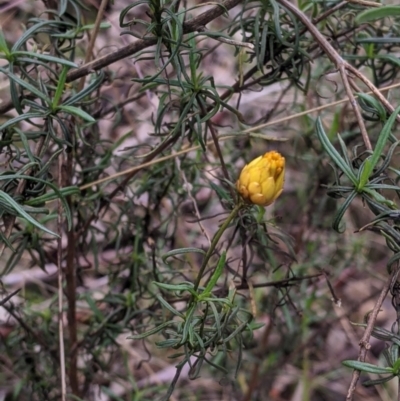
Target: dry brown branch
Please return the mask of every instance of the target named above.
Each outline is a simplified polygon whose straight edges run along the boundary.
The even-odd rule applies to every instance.
[[[77,69],[70,72],[67,77],[67,82],[70,82],[87,75],[94,71],[97,71],[110,65],[117,61],[133,55],[138,52],[157,43],[157,37],[153,37],[151,38],[145,38],[137,41],[114,52],[88,63]],[[226,1],[215,7],[188,21],[183,24],[183,31],[185,34],[197,31],[199,28],[203,29],[205,25],[217,18],[240,3],[241,3],[241,0],[226,0]]]
[[[278,0],[278,2],[292,12],[307,28],[317,42],[320,47],[335,66],[339,70],[346,93],[356,116],[366,149],[372,150],[372,147],[365,126],[358,103],[356,101],[347,77],[347,72],[351,72],[364,83],[381,102],[389,113],[393,113],[395,108],[391,105],[375,86],[361,73],[343,59],[328,41],[313,24],[306,15],[291,3],[286,0]],[[396,118],[400,121],[400,115]]]
[[[372,331],[374,327],[379,313],[382,305],[394,281],[396,281],[398,276],[399,271],[397,267],[397,269],[393,269],[392,273],[386,282],[374,307],[373,310],[369,316],[367,326],[361,339],[359,343],[360,346],[358,358],[358,361],[364,362],[368,351],[370,348],[370,343],[369,343]],[[351,382],[349,386],[348,392],[346,397],[346,401],[352,401],[356,387],[358,381],[360,376],[360,371],[354,369]]]
[[[61,400],[66,401],[67,388],[66,383],[66,366],[65,359],[64,336],[64,325],[63,321],[64,317],[64,313],[63,302],[64,298],[63,289],[64,279],[62,262],[63,260],[63,246],[62,242],[63,234],[63,207],[61,202],[59,199],[58,203],[57,232],[59,236],[57,240],[57,259],[58,273],[57,271],[58,279],[58,318],[59,350],[60,366],[61,388]],[[61,152],[58,162],[58,184],[60,188],[65,184],[63,181],[63,170],[64,166],[63,159],[63,155]]]
[[[79,397],[80,393],[79,388],[77,363],[78,357],[78,339],[77,330],[76,307],[76,271],[75,258],[76,238],[74,225],[73,221],[71,228],[67,235],[67,251],[65,275],[68,307],[67,311],[68,323],[68,329],[70,345],[68,362],[69,362],[68,376],[73,395]],[[102,0],[97,15],[93,30],[91,34],[85,60],[87,64],[91,59],[100,28],[100,26],[108,0]],[[73,152],[69,151],[66,155],[67,160],[66,167],[67,171],[66,178],[66,185],[72,185],[71,178],[73,175]],[[83,89],[86,77],[82,77],[78,85],[78,92]],[[73,200],[68,196],[67,201],[71,210],[74,208]],[[77,118],[73,117],[74,121]]]

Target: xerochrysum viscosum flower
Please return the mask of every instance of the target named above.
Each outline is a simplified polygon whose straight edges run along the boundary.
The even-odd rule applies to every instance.
[[[283,189],[285,169],[285,159],[281,154],[275,151],[270,151],[252,161],[243,168],[236,184],[237,189],[243,199],[251,203],[263,206],[267,206],[273,203],[280,195]]]

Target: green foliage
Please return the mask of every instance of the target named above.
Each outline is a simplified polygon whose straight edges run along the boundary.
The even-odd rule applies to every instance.
[[[400,6],[395,6],[388,5],[375,8],[365,10],[358,14],[356,18],[356,23],[360,24],[380,19],[387,18],[395,17],[400,15]]]
[[[289,366],[297,372],[279,397],[290,398],[294,388],[304,388],[303,399],[320,401],[324,380],[315,379],[311,364],[329,351],[327,330],[337,322],[330,298],[339,303],[335,290],[343,284],[342,273],[352,268],[378,282],[370,234],[379,237],[389,275],[396,272],[400,258],[398,138],[396,122],[400,107],[391,110],[350,78],[373,149],[365,148],[356,118],[348,106],[334,102],[348,99],[341,83],[331,82],[332,61],[298,16],[283,0],[205,2],[166,0],[111,2],[103,17],[119,23],[119,27],[97,18],[99,11],[86,1],[64,0],[57,2],[26,1],[12,25],[6,18],[0,31],[0,75],[5,86],[0,125],[0,236],[2,305],[11,324],[2,326],[0,386],[12,383],[11,400],[62,400],[62,382],[67,384],[67,399],[90,400],[98,393],[111,400],[184,399],[267,399],[281,387],[275,386]],[[380,88],[398,81],[399,74],[398,43],[400,35],[398,5],[367,9],[351,2],[303,0],[297,4],[323,36],[328,38],[345,60]],[[234,186],[241,167],[255,157],[273,148],[285,155],[287,172],[284,195],[269,209],[242,204]],[[391,345],[383,352],[387,367],[363,361],[344,361],[344,366],[385,377],[365,383],[371,387],[399,377],[399,334],[374,326],[373,336]],[[159,366],[173,363],[177,369],[167,382],[143,385],[142,361],[157,376]],[[325,374],[338,370],[338,380],[347,380],[348,371],[340,368],[340,352]],[[187,367],[187,378],[199,379],[199,391],[177,382]],[[228,386],[216,389],[201,382],[206,377]],[[395,90],[387,99],[397,106]],[[25,291],[14,291],[14,278]],[[38,267],[45,281],[36,278]],[[59,272],[60,283],[51,275]],[[45,2],[51,10],[40,9]],[[66,367],[59,361],[65,355]]]
[[[388,367],[382,367],[369,363],[352,360],[347,360],[343,361],[343,365],[345,366],[365,373],[381,375],[386,375],[385,377],[373,380],[368,380],[363,382],[363,385],[367,387],[383,384],[395,378],[399,378],[400,371],[399,344],[394,343],[390,347],[385,349],[382,354]],[[375,328],[372,336],[388,341],[392,341],[396,337],[389,331],[379,328]]]

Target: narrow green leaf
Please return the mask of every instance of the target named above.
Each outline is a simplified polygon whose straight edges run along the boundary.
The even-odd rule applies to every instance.
[[[362,176],[358,185],[358,191],[362,190],[367,182],[370,175],[380,159],[387,141],[391,133],[392,128],[395,122],[396,118],[400,111],[400,106],[398,106],[391,115],[385,124],[381,132],[380,133],[372,155],[369,159],[369,163],[365,163],[364,172],[363,170]]]
[[[400,67],[400,58],[396,56],[388,54],[386,55],[376,55],[375,58],[378,59],[382,60],[387,61],[397,66],[398,67]]]
[[[362,384],[364,387],[368,387],[377,385],[381,385],[391,380],[396,376],[393,375],[391,375],[387,377],[374,380],[368,380],[362,383]]]
[[[369,195],[375,200],[380,203],[387,206],[393,210],[395,210],[397,209],[397,205],[392,201],[386,198],[382,195],[377,192],[376,190],[369,188],[369,186],[365,186],[367,187],[364,187],[363,191]]]
[[[49,55],[26,51],[22,51],[20,50],[13,53],[13,56],[17,58],[21,56],[27,57],[44,61],[48,62],[55,63],[73,68],[78,68],[79,66],[75,63],[65,59],[63,59]]]
[[[26,113],[17,116],[7,121],[3,124],[0,127],[0,131],[2,131],[6,128],[15,124],[21,121],[23,121],[35,118],[43,118],[45,117],[44,114],[38,113]]]
[[[333,118],[331,126],[327,135],[328,135],[328,139],[333,139],[336,134],[339,130],[340,125],[341,121],[341,117],[339,112],[335,112]]]
[[[10,51],[6,42],[3,32],[4,31],[0,29],[0,52],[3,52],[8,58],[10,55]]]
[[[57,108],[59,109],[68,113],[68,114],[72,114],[77,116],[88,122],[92,122],[92,123],[96,121],[94,118],[84,111],[78,107],[62,105]]]
[[[214,191],[216,192],[218,197],[224,200],[230,200],[231,198],[229,194],[221,185],[217,185],[210,181],[209,180],[209,184]]]
[[[201,249],[192,247],[188,248],[182,248],[173,250],[166,253],[162,256],[162,261],[167,264],[168,264],[166,261],[168,258],[189,253],[200,253],[204,255],[205,255],[205,251]]]
[[[157,294],[156,295],[157,299],[159,300],[162,306],[163,306],[172,313],[172,314],[181,318],[184,319],[184,315],[178,311],[169,304],[164,298]]]
[[[232,303],[229,299],[225,298],[208,297],[204,296],[201,300],[204,302],[216,303],[217,304],[224,304],[224,305],[229,307],[230,308],[232,307]]]
[[[383,6],[375,8],[368,9],[361,12],[356,16],[355,21],[358,24],[360,24],[388,17],[392,17],[400,15],[400,6],[393,6],[389,5],[387,6]]]
[[[159,342],[155,342],[155,345],[159,348],[166,348],[170,349],[177,346],[179,344],[180,340],[179,338],[177,339],[172,339],[164,340]],[[127,337],[130,338],[132,337]]]
[[[216,284],[222,273],[225,265],[226,257],[226,251],[223,251],[216,268],[203,293],[200,295],[199,300],[201,300],[202,296],[209,296],[211,292]]]
[[[16,251],[12,244],[9,240],[3,233],[0,229],[0,242],[4,242],[6,245],[11,251],[15,253]],[[0,274],[2,275],[5,274],[4,271]]]
[[[95,24],[88,24],[86,25],[82,25],[84,26],[80,27],[79,31],[90,30],[92,30],[95,26]],[[112,26],[109,22],[105,21],[104,21],[100,23],[99,28],[102,29],[107,29],[112,27]]]
[[[245,321],[238,326],[236,328],[230,335],[223,339],[223,343],[228,343],[232,338],[236,337],[236,335],[243,331],[246,327],[248,323],[249,322]]]
[[[218,335],[220,338],[222,335],[222,330],[220,317],[216,307],[214,303],[212,302],[211,302],[207,305],[209,305],[213,314],[215,321],[214,326],[216,327]]]
[[[390,274],[391,274],[392,270],[392,265],[399,262],[400,258],[400,253],[397,253],[391,257],[387,263],[387,269]]]
[[[48,20],[43,19],[43,20],[38,21],[32,25],[29,29],[25,30],[23,35],[20,35],[17,41],[13,45],[11,51],[12,52],[18,51],[20,47],[24,48],[29,38],[41,31],[43,31],[43,28],[50,26],[54,27],[55,21],[50,19]],[[73,26],[70,22],[62,21],[58,20],[56,23],[58,27],[62,26],[69,27]],[[54,28],[52,30],[54,33]]]
[[[359,178],[358,189],[357,187],[358,192],[361,192],[368,181],[371,173],[373,169],[371,166],[372,166],[371,157],[367,157],[369,158],[365,159],[360,168],[359,173]]]
[[[366,43],[385,44],[396,44],[400,43],[400,37],[393,37],[385,36],[383,37],[374,37],[362,39],[357,40],[358,43]]]
[[[347,146],[339,134],[337,134],[337,139],[340,146],[342,152],[342,156],[345,163],[348,166],[352,169],[352,163],[348,155],[348,150]]]
[[[23,208],[10,196],[6,193],[0,190],[0,199],[4,200],[15,212],[18,216],[22,217],[32,224],[33,225],[43,231],[53,236],[58,237],[59,237],[57,234],[48,229],[30,216],[29,214],[25,212]]]
[[[104,80],[104,75],[105,75],[103,71],[99,71],[101,72],[98,72],[96,77],[89,85],[84,88],[79,92],[73,95],[69,98],[63,102],[63,106],[71,106],[82,100],[86,97],[87,97],[95,90],[100,87]]]
[[[394,333],[393,332],[380,327],[374,327],[372,332],[372,336],[375,338],[385,341],[389,341],[395,343],[398,347],[400,344],[400,335],[398,335]],[[362,323],[358,323],[350,322],[352,325],[366,328],[368,324]]]
[[[16,75],[8,71],[1,67],[0,66],[0,71],[6,75],[15,83],[16,83],[36,96],[41,99],[48,104],[50,104],[51,100],[37,88],[22,79]]]
[[[64,203],[63,197],[75,195],[79,195],[81,191],[78,187],[74,186],[65,187],[60,189],[52,189],[54,190],[47,193],[32,199],[30,199],[24,202],[24,205],[28,205],[32,206],[39,205],[57,199],[62,199],[64,207],[69,206]],[[43,182],[50,186],[55,185],[44,180],[40,180],[40,182]],[[26,179],[32,178],[34,177],[26,176]],[[22,178],[16,175],[15,175],[15,178]],[[3,179],[3,176],[0,176],[0,180]]]
[[[186,313],[185,317],[185,321],[183,327],[182,333],[182,337],[180,343],[182,345],[187,342],[189,335],[189,331],[194,329],[192,325],[193,321],[193,317],[195,310],[195,305],[193,304],[188,310]]]
[[[62,203],[65,210],[67,221],[68,230],[70,230],[72,223],[72,217],[70,209],[68,203],[65,198],[65,196],[75,194],[79,194],[80,192],[79,188],[73,186],[64,188],[60,190],[54,184],[47,180],[45,180],[35,177],[19,174],[0,175],[0,180],[15,179],[21,179],[30,180],[36,182],[40,182],[52,188],[54,192],[49,192],[49,193],[24,202],[24,207],[29,206],[40,205],[50,200],[59,199]]]
[[[395,359],[397,352],[397,358],[398,356],[398,346],[392,346],[391,348],[391,352],[392,360],[396,361],[394,362],[392,367],[394,371],[394,374],[398,375],[400,368],[400,359]]]
[[[357,178],[355,174],[350,165],[348,165],[341,155],[338,152],[331,143],[324,130],[321,119],[322,118],[318,117],[316,123],[316,127],[317,135],[323,147],[328,154],[335,163],[345,174],[352,182],[357,188]]]
[[[339,209],[335,216],[334,221],[332,225],[334,229],[338,232],[342,232],[345,230],[340,227],[340,223],[343,217],[346,210],[347,210],[351,203],[354,199],[356,197],[357,193],[358,192],[354,191],[350,193],[350,194],[346,199]]]
[[[386,111],[382,104],[376,99],[372,96],[364,93],[356,93],[356,94],[360,100],[361,99],[367,104],[376,110],[376,114],[378,114],[382,122],[386,120]]]
[[[380,367],[369,363],[357,361],[355,360],[346,360],[342,362],[343,365],[350,368],[364,372],[372,373],[377,374],[391,374],[392,372],[392,368],[388,367]]]
[[[380,164],[379,167],[374,170],[372,175],[369,179],[380,177],[383,172],[387,169],[391,169],[390,164],[395,150],[400,143],[400,141],[395,140],[394,142],[393,139],[393,134],[389,135],[389,141],[393,142],[386,154],[383,160],[383,163]]]
[[[88,293],[84,295],[84,298],[88,304],[89,307],[94,314],[94,315],[98,322],[102,323],[105,319],[104,315],[103,314],[96,304],[91,294]]]
[[[31,150],[30,144],[26,136],[23,131],[19,130],[16,130],[16,131],[19,135],[25,151],[27,155],[27,156],[31,163],[37,164],[37,162],[34,157]]]
[[[128,337],[126,338],[130,339],[139,340],[145,338],[149,336],[157,333],[165,328],[174,324],[174,322],[172,321],[168,321],[146,332]]]
[[[169,291],[187,291],[192,290],[194,285],[191,283],[167,284],[169,283],[152,282],[158,287]]]
[[[52,106],[53,110],[55,110],[59,104],[59,102],[65,89],[65,85],[67,73],[69,69],[70,68],[64,65],[60,74],[55,94],[52,102]]]

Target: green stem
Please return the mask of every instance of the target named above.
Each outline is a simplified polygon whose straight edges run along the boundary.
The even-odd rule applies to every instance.
[[[209,248],[205,256],[197,277],[194,287],[194,291],[197,291],[201,280],[209,260],[211,257],[221,237],[224,232],[228,227],[232,221],[237,215],[240,209],[242,208],[243,204],[240,200],[231,212],[230,214],[215,234],[212,240]]]

